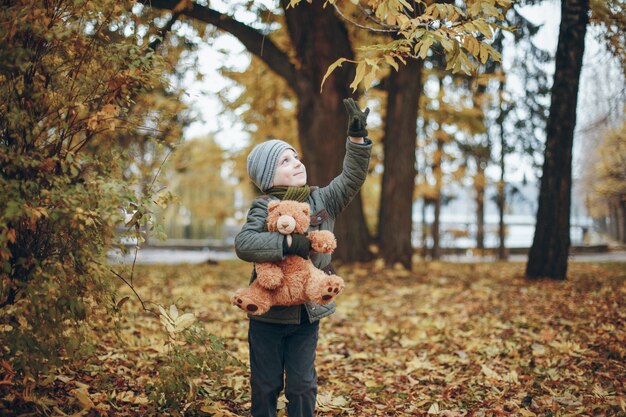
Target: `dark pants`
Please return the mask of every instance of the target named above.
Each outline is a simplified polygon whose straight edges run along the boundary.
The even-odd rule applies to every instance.
[[[311,323],[307,322],[297,325],[273,324],[250,320],[248,337],[250,349],[251,383],[252,395],[252,417],[275,417],[277,413],[277,398],[285,385],[285,395],[288,401],[287,409],[289,417],[314,417],[317,391],[317,377],[315,367],[316,348],[318,339],[319,322]]]

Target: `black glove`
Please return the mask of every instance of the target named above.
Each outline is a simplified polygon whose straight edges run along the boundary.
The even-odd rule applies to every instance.
[[[366,107],[365,111],[361,111],[355,101],[352,98],[342,99],[348,113],[348,128],[347,132],[350,137],[367,137],[368,133],[366,129],[367,123],[367,117],[371,109],[367,108]]]
[[[305,259],[308,259],[309,254],[311,246],[311,242],[306,236],[299,234],[292,234],[292,243],[289,247],[286,236],[283,242],[283,253],[286,255],[296,255],[301,257]]]

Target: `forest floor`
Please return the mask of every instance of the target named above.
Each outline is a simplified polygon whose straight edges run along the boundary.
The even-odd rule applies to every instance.
[[[338,312],[322,321],[316,362],[319,381],[318,416],[338,416],[626,416],[626,263],[571,263],[567,281],[528,281],[523,277],[524,263],[423,263],[415,265],[414,272],[383,268],[380,262],[342,266],[337,271],[347,282],[346,290],[337,298]],[[167,332],[159,319],[144,312],[136,298],[129,299],[115,318],[106,318],[92,330],[97,347],[92,356],[70,364],[37,381],[13,381],[7,362],[0,369],[0,415],[21,415],[28,410],[32,415],[119,416],[176,414],[169,408],[157,405],[149,393],[159,377],[156,364],[168,359]],[[180,313],[194,313],[198,325],[224,340],[226,350],[241,362],[229,365],[217,384],[214,374],[201,374],[185,385],[191,400],[185,406],[186,414],[225,417],[249,415],[247,320],[244,313],[228,303],[233,290],[247,284],[251,266],[239,261],[225,261],[214,264],[186,265],[137,265],[134,276],[135,288],[142,299],[168,306],[174,303]],[[127,286],[120,286],[117,299],[133,294]],[[177,348],[195,352],[200,346],[180,343]],[[280,413],[285,416],[285,397],[279,400]]]

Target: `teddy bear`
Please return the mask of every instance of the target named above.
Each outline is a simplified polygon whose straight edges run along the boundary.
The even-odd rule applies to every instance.
[[[274,305],[286,306],[302,304],[306,302],[312,302],[318,304],[329,304],[344,288],[344,282],[342,278],[336,275],[329,275],[314,266],[310,259],[305,259],[297,255],[288,255],[280,262],[261,262],[255,264],[257,278],[248,287],[237,290],[231,299],[233,304],[252,315],[260,315],[266,313]],[[336,247],[336,239],[332,232],[324,230],[307,232],[310,224],[310,208],[308,204],[290,200],[273,200],[268,203],[267,229],[271,232],[278,232],[284,235],[289,235],[293,233],[305,234],[311,243],[311,250],[320,253],[331,254]]]

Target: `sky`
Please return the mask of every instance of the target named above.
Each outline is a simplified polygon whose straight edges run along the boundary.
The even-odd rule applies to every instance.
[[[241,149],[246,146],[248,138],[244,125],[235,118],[220,114],[223,109],[218,97],[219,92],[224,93],[226,87],[233,84],[218,73],[218,68],[225,60],[231,69],[244,69],[248,64],[250,59],[244,47],[232,36],[225,34],[216,38],[212,45],[203,45],[198,52],[199,71],[205,76],[199,82],[192,76],[185,82],[186,88],[185,100],[192,108],[196,114],[194,121],[184,130],[184,137],[187,139],[211,133],[222,147],[233,151]],[[578,117],[574,146],[574,162],[573,173],[575,177],[581,173],[585,146],[603,124],[598,122],[611,105],[615,106],[616,89],[624,97],[624,82],[619,67],[614,61],[600,46],[597,40],[597,32],[588,29],[586,47],[579,94]],[[560,2],[556,0],[548,0],[537,6],[522,8],[522,14],[534,23],[543,25],[535,40],[536,44],[554,55],[558,40],[560,16]],[[512,172],[507,172],[508,181],[518,180],[525,174],[532,175],[531,167],[523,166]],[[494,177],[500,174],[495,166],[489,174]],[[252,16],[236,16],[241,19],[248,19]]]

